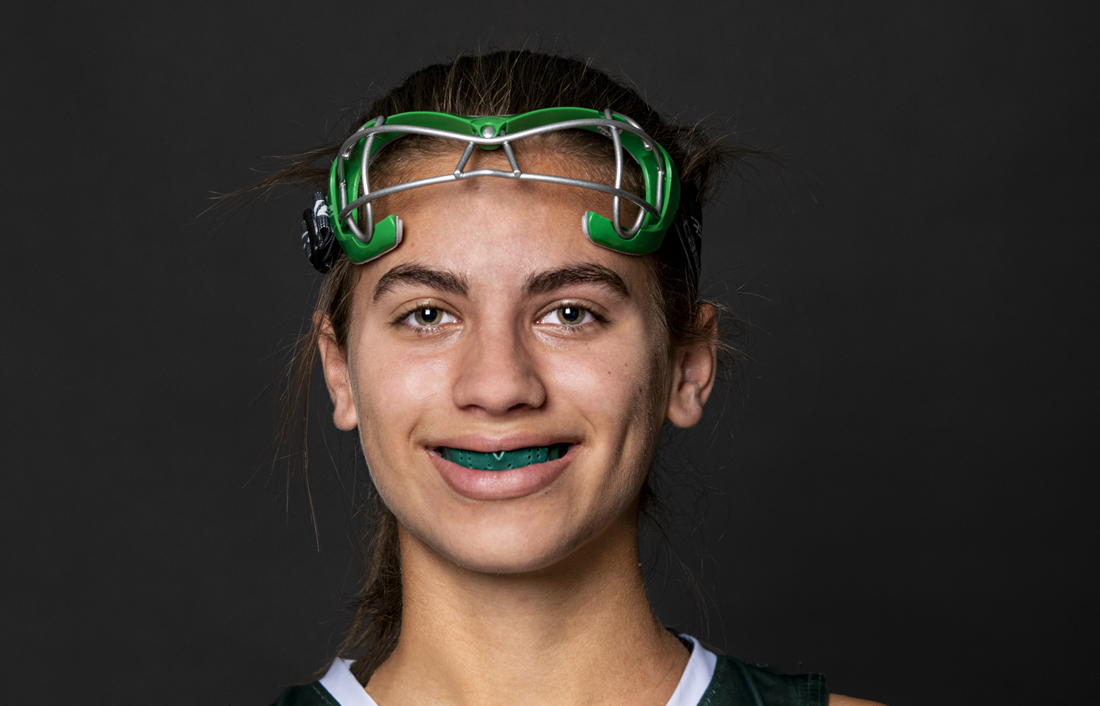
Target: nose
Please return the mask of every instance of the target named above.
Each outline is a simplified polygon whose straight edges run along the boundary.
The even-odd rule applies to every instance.
[[[529,349],[530,342],[512,321],[486,322],[467,331],[463,354],[457,362],[459,368],[453,391],[453,401],[460,409],[479,409],[491,415],[502,415],[515,410],[540,408],[546,401],[546,390]]]

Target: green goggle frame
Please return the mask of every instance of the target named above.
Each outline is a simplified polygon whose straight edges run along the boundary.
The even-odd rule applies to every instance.
[[[597,245],[628,254],[641,255],[656,251],[673,221],[679,202],[680,185],[675,165],[666,150],[644,132],[634,120],[611,112],[573,107],[553,107],[510,116],[467,117],[435,112],[408,112],[372,119],[344,142],[330,170],[328,202],[335,236],[351,263],[364,263],[395,249],[402,238],[402,223],[395,213],[375,222],[371,202],[378,198],[417,187],[487,176],[547,182],[592,189],[613,195],[613,219],[589,211],[584,214],[581,227],[588,238]],[[529,137],[565,129],[586,129],[606,135],[614,142],[616,159],[615,179],[612,185],[574,178],[526,172],[519,167],[511,143]],[[369,187],[369,165],[381,149],[394,140],[410,134],[457,140],[467,144],[453,173],[406,182],[371,191]],[[503,148],[511,169],[465,169],[475,146],[488,150]],[[638,163],[644,178],[644,198],[622,189],[624,150]],[[623,228],[620,217],[621,201],[626,199],[640,208],[631,228]]]

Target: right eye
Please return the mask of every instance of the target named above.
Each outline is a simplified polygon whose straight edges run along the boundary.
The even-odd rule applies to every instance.
[[[419,306],[404,317],[402,323],[415,328],[433,327],[444,324],[455,323],[457,320],[454,316],[442,308],[433,306]]]

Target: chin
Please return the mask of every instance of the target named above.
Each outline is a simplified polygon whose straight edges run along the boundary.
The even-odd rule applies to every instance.
[[[557,564],[572,553],[577,548],[575,543],[565,543],[552,546],[505,548],[462,547],[460,551],[450,555],[451,560],[459,566],[468,570],[482,573],[503,574],[519,574],[539,571]]]
[[[482,526],[457,528],[443,535],[435,528],[434,536],[419,535],[420,539],[439,555],[454,564],[470,571],[498,574],[514,574],[542,570],[562,560],[584,542],[582,538],[560,526],[554,528],[517,526],[512,523],[478,523]]]

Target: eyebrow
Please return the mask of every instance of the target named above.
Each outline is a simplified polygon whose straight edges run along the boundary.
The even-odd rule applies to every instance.
[[[526,280],[523,291],[524,296],[545,294],[569,285],[578,284],[589,284],[603,287],[611,290],[625,298],[630,298],[630,293],[623,279],[611,269],[594,263],[581,263],[530,275]]]
[[[424,285],[440,291],[464,297],[468,296],[469,287],[465,278],[445,270],[439,270],[413,263],[408,263],[394,267],[383,275],[379,280],[374,289],[373,300],[376,301],[384,295],[400,285]]]

